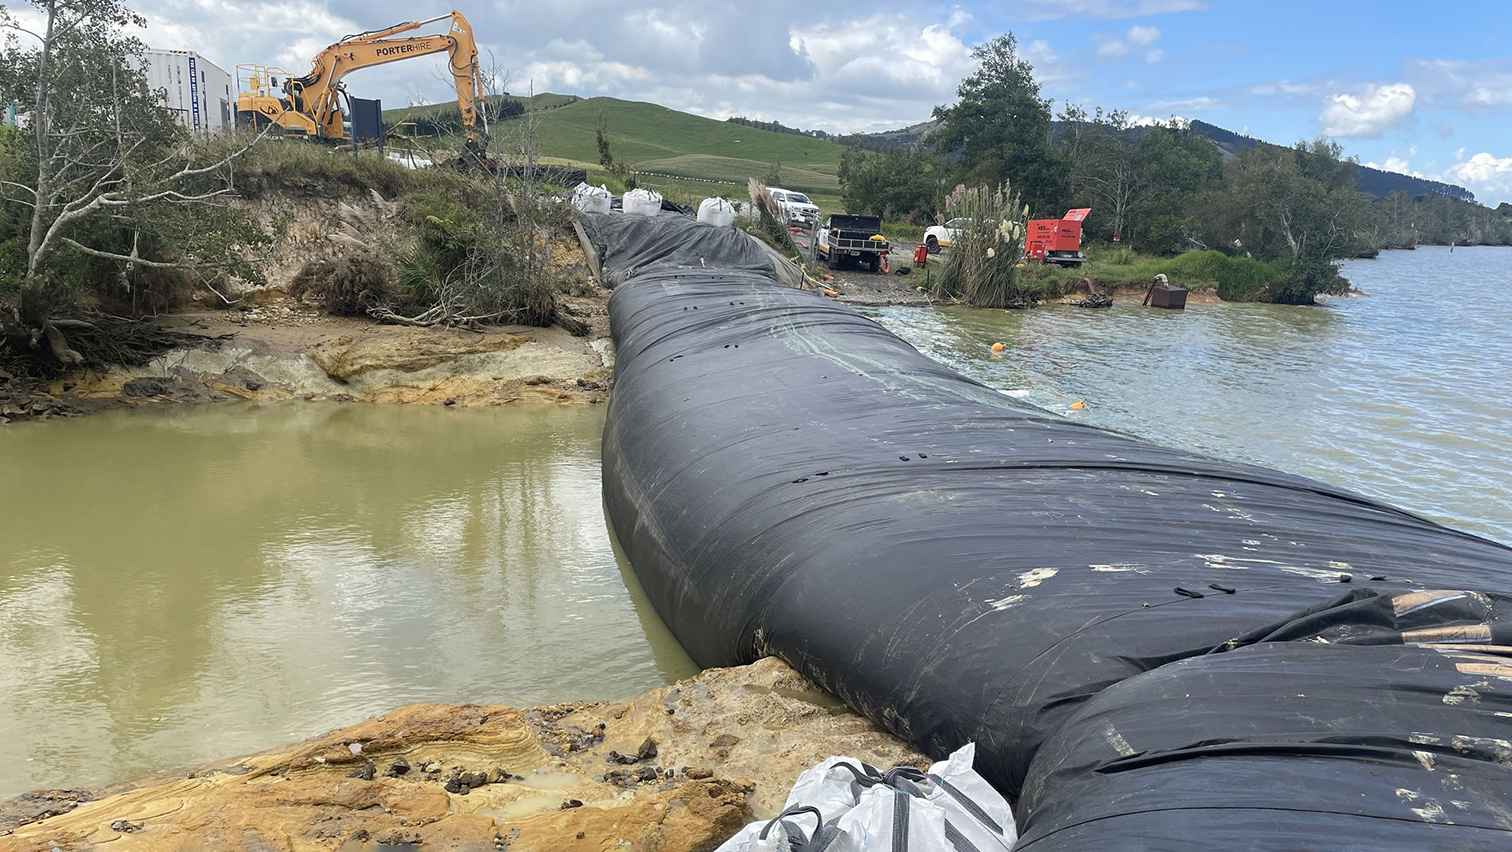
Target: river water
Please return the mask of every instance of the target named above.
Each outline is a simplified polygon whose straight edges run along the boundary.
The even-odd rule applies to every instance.
[[[517,407],[463,410],[398,406],[297,403],[268,406],[166,407],[0,429],[0,797],[34,787],[92,785],[268,748],[416,701],[537,703],[627,697],[697,671],[646,604],[606,528],[600,493],[599,445],[604,407]]]
[[[1345,264],[1344,274],[1368,296],[1331,299],[1318,308],[1249,304],[1191,304],[1181,313],[1121,302],[1104,311],[1059,306],[1023,311],[889,308],[875,312],[881,322],[925,353],[984,383],[1069,417],[1167,444],[1305,475],[1356,490],[1459,528],[1512,544],[1512,287],[1512,249],[1424,247]],[[989,352],[997,340],[1006,344],[1001,356]]]
[[[414,701],[537,703],[625,697],[696,671],[648,606],[606,528],[600,497],[601,407],[445,408],[297,403],[265,406],[167,407],[0,428],[0,797],[34,787],[93,785],[272,747]],[[1168,313],[1123,302],[1104,312],[1057,306],[1017,312],[898,308],[876,311],[879,320],[930,355],[994,387],[1070,417],[1159,441],[1318,477],[1503,541],[1512,541],[1512,402],[1507,391],[1512,369],[1512,249],[1422,249],[1349,264],[1346,273],[1369,297],[1337,299],[1317,308],[1217,304]]]

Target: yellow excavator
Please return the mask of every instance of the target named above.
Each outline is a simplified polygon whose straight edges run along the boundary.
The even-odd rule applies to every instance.
[[[278,68],[260,65],[238,65],[237,122],[241,126],[262,130],[274,125],[286,135],[338,142],[347,140],[341,99],[347,95],[342,78],[356,70],[439,53],[447,52],[466,140],[467,154],[486,163],[484,136],[479,131],[479,107],[483,102],[478,55],[470,23],[460,12],[456,12],[422,21],[405,22],[387,28],[350,35],[322,50],[315,58],[309,73],[298,77]],[[404,36],[400,35],[446,20],[450,27],[445,34]]]

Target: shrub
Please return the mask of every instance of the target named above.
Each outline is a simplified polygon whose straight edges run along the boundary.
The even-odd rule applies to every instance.
[[[1167,261],[1163,270],[1173,282],[1199,282],[1216,286],[1219,297],[1226,301],[1248,301],[1263,297],[1270,286],[1283,276],[1276,266],[1250,257],[1232,257],[1213,250],[1184,252]]]
[[[1341,294],[1348,291],[1349,283],[1341,274],[1333,261],[1323,257],[1300,255],[1284,264],[1284,270],[1265,290],[1265,301],[1282,304],[1301,305],[1314,304],[1316,294]]]
[[[333,148],[305,141],[264,139],[237,162],[235,182],[239,194],[254,198],[280,191],[324,196],[361,195],[372,189],[387,198],[394,198],[418,183],[416,172],[388,158],[378,151],[367,150],[356,153],[344,148]],[[239,144],[245,140],[232,137],[207,146],[206,156],[214,157],[214,147]],[[427,170],[426,181],[433,177],[429,172],[438,170]]]
[[[394,290],[387,267],[373,256],[360,254],[341,258],[316,260],[306,263],[295,276],[290,287],[290,295],[296,298],[312,295],[328,312],[346,315],[366,315],[374,308],[388,304],[394,298]]]

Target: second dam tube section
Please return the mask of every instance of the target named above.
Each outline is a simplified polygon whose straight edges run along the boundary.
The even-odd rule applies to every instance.
[[[1512,841],[1512,745],[1512,670],[1507,657],[1512,550],[1313,480],[1154,445],[1058,419],[948,370],[851,309],[776,282],[766,253],[678,215],[651,217],[587,215],[583,225],[604,265],[621,280],[609,304],[619,363],[603,441],[604,493],[611,520],[652,603],[697,663],[724,666],[776,654],[880,724],[937,756],[976,740],[982,772],[1016,801],[1024,849],[1093,849],[1139,837],[1143,848],[1295,848],[1299,838],[1344,838],[1379,849],[1500,848]],[[1258,694],[1234,688],[1253,681],[1287,684]],[[1155,779],[1165,786],[1153,801],[1136,796]],[[1374,714],[1357,713],[1360,701],[1378,701]]]

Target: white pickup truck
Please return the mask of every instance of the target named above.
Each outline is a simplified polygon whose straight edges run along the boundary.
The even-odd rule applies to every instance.
[[[956,242],[960,231],[970,226],[972,219],[958,218],[948,221],[943,225],[937,225],[927,228],[924,233],[924,243],[929,253],[937,253],[941,247],[950,247]]]
[[[773,200],[777,202],[785,220],[783,224],[800,226],[811,229],[817,224],[821,211],[805,194],[780,188],[768,188]]]

